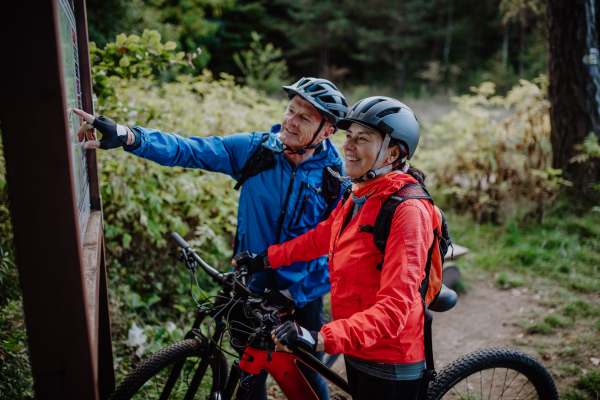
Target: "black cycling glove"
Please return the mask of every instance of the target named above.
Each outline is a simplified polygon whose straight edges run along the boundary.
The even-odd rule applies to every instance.
[[[312,353],[316,352],[318,341],[318,332],[310,331],[302,327],[296,321],[287,321],[275,329],[275,334],[281,343],[281,344],[293,350],[299,348],[301,348]]]
[[[248,268],[248,274],[252,275],[256,274],[266,269],[265,259],[260,255],[244,251],[235,255],[233,259],[237,263],[238,267],[243,265]]]
[[[281,314],[292,314],[295,308],[295,304],[294,301],[285,296],[281,291],[275,290],[276,291],[271,291],[266,294],[267,305],[272,306],[278,308]]]
[[[106,116],[102,115],[96,118],[91,125],[104,135],[100,141],[100,148],[105,150],[125,146],[127,146],[127,142],[128,136],[127,131],[127,127],[118,124]],[[139,134],[134,134],[136,137],[136,142],[132,147],[139,142],[138,138]]]

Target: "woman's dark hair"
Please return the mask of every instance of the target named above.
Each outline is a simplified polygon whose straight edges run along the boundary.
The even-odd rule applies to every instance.
[[[391,139],[388,145],[388,148],[398,146],[400,153],[397,159],[393,163],[393,170],[402,170],[407,162],[400,162],[407,157],[409,153],[406,145],[402,141],[398,141],[394,139]],[[423,185],[426,178],[426,175],[420,170],[411,165],[410,164],[408,170],[406,173],[411,176],[421,184]],[[378,130],[377,131],[385,138],[384,134]]]

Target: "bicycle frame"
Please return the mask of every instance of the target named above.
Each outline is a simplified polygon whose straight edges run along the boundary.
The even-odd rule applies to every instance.
[[[298,363],[303,363],[345,392],[349,393],[349,387],[347,382],[335,372],[309,353],[301,349],[292,353],[280,352],[270,352],[264,349],[247,346],[241,360],[235,362],[231,369],[230,375],[222,396],[222,400],[231,400],[240,380],[244,381],[241,386],[246,382],[247,390],[238,390],[236,400],[245,400],[249,395],[252,389],[253,378],[263,369],[272,376],[285,395],[290,400],[318,400],[318,398],[299,369]],[[198,328],[203,319],[212,314],[207,310],[199,310],[197,314],[191,331],[187,333],[186,338],[199,337],[206,343],[206,353],[211,355],[219,351],[216,345],[202,334]],[[202,360],[195,373],[187,394],[195,394],[208,366],[210,356]],[[217,324],[214,336],[219,338],[224,332],[224,328],[221,324]],[[171,375],[178,376],[178,370]]]
[[[318,398],[299,369],[298,365],[299,361],[305,364],[338,387],[349,394],[349,388],[348,383],[336,373],[321,362],[309,353],[302,350],[293,353],[277,352],[272,353],[272,357],[270,357],[267,351],[257,349],[249,346],[246,350],[243,358],[239,364],[239,368],[249,374],[258,374],[262,368],[267,371],[274,379],[281,389],[288,400],[318,400]],[[243,400],[239,396],[237,400]]]

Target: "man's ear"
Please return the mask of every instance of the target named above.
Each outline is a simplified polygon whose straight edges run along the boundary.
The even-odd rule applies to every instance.
[[[327,139],[334,131],[334,126],[330,123],[328,122],[323,128],[320,136],[322,139],[323,140]]]

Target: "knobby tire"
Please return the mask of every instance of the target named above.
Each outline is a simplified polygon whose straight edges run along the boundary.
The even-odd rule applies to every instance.
[[[556,387],[552,378],[543,366],[535,359],[527,354],[517,350],[508,348],[491,348],[474,352],[460,358],[444,368],[433,382],[429,385],[428,400],[455,399],[523,399],[532,400],[537,398],[543,400],[559,400]],[[516,381],[518,382],[513,388],[509,387]]]
[[[154,385],[145,385],[148,382],[162,371],[172,366],[175,368],[182,365],[187,361],[192,360],[196,368],[201,361],[205,356],[206,349],[202,342],[196,339],[187,339],[182,341],[175,343],[161,350],[142,362],[135,370],[124,379],[111,396],[109,400],[117,400],[144,399],[148,398],[144,391],[146,386],[153,391]],[[226,359],[222,352],[216,351],[215,356],[210,361],[208,366],[212,371],[212,379],[211,392],[221,391],[222,392],[226,384],[228,376],[228,371]],[[186,377],[190,382],[195,371],[193,369],[186,372]],[[172,382],[172,378],[167,380],[166,384]],[[163,395],[159,398],[171,398]],[[182,381],[184,373],[182,373]],[[202,375],[201,379],[205,379]]]

